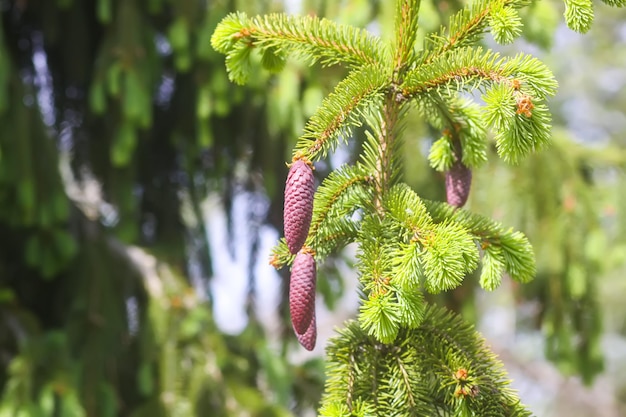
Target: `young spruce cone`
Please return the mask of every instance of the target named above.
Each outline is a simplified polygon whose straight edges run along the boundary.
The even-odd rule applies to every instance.
[[[314,349],[316,342],[317,335],[316,324],[316,318],[314,313],[310,324],[308,328],[305,333],[301,335],[296,333],[297,338],[300,344],[306,349],[310,351]]]
[[[299,252],[296,256],[292,267],[289,294],[289,304],[292,323],[294,329],[297,335],[303,335],[310,331],[311,323],[315,314],[316,271],[316,265],[314,256],[306,249]]]
[[[311,166],[306,162],[302,160],[297,160],[292,165],[289,172],[286,183],[284,205],[284,229],[287,245],[291,253],[295,254],[301,249],[308,235],[310,225],[312,217],[314,193],[314,178]]]
[[[456,161],[445,175],[446,193],[447,203],[453,206],[462,207],[466,202],[468,198],[471,186],[472,174],[471,170],[460,161]]]

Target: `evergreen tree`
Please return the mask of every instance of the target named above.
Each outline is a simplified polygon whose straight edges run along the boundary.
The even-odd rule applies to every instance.
[[[275,249],[270,263],[277,268],[292,265],[290,296],[291,319],[298,340],[308,350],[315,344],[316,324],[314,307],[316,264],[351,241],[358,245],[358,268],[362,301],[357,321],[348,322],[327,348],[327,383],[319,414],[326,416],[371,415],[530,415],[508,388],[500,365],[474,330],[455,315],[429,303],[424,295],[455,289],[480,266],[479,285],[488,291],[499,287],[503,273],[522,284],[531,281],[536,273],[535,258],[527,237],[488,218],[463,210],[471,187],[472,171],[486,163],[489,138],[494,141],[498,156],[515,165],[550,142],[551,116],[544,102],[556,93],[557,83],[548,68],[537,59],[525,54],[505,58],[476,44],[488,29],[498,43],[510,43],[523,32],[518,10],[527,2],[477,0],[450,17],[448,26],[418,42],[419,0],[399,0],[396,5],[393,38],[386,40],[353,26],[337,24],[314,16],[298,17],[274,14],[249,18],[245,13],[231,14],[221,21],[212,38],[212,47],[226,55],[226,66],[230,80],[243,85],[254,70],[255,60],[272,72],[281,70],[289,55],[325,66],[344,64],[350,72],[325,99],[307,123],[295,147],[285,191],[285,237]],[[423,199],[403,181],[400,152],[403,135],[403,122],[410,107],[442,136],[432,144],[428,158],[433,169],[446,172],[446,203]],[[364,125],[366,137],[358,161],[332,171],[313,194],[313,162],[328,156],[342,141],[349,141],[355,128]],[[566,2],[565,18],[571,29],[586,33],[594,16],[590,2]],[[483,106],[474,100],[479,92]]]

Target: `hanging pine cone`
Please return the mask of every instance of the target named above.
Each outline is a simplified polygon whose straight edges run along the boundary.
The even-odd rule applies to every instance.
[[[286,183],[284,205],[284,229],[287,245],[291,253],[295,254],[301,249],[307,238],[312,217],[314,193],[314,178],[311,166],[306,162],[302,160],[297,160],[292,165],[289,172]]]
[[[308,328],[305,333],[301,335],[296,333],[297,338],[300,344],[306,349],[310,351],[314,349],[316,342],[317,335],[316,324],[316,318],[314,313],[310,324]]]
[[[312,320],[315,314],[316,271],[316,264],[313,255],[307,250],[302,250],[297,254],[292,267],[289,294],[289,302],[291,318],[293,327],[297,335],[302,335],[309,331]]]
[[[471,170],[458,159],[445,174],[446,193],[447,203],[453,206],[462,207],[466,202],[468,198],[471,186],[472,174]]]

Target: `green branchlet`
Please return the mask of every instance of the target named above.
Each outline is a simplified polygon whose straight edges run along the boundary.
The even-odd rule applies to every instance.
[[[564,17],[569,28],[581,33],[585,33],[590,29],[594,16],[593,6],[591,0],[564,0],[565,4],[565,8]]]
[[[610,6],[615,7],[626,7],[626,0],[602,0],[604,3]]]
[[[219,52],[226,54],[226,64],[230,79],[239,84],[245,84],[250,73],[249,63],[251,51],[257,49],[264,53],[270,52],[274,57],[263,61],[273,69],[277,69],[276,63],[284,60],[287,55],[293,55],[311,64],[318,62],[326,66],[342,63],[355,67],[383,62],[388,55],[380,39],[361,29],[335,23],[329,20],[311,16],[290,16],[283,14],[273,14],[249,18],[243,13],[235,13],[224,18],[215,31],[211,39],[212,46]]]
[[[492,35],[496,41],[501,44],[508,44],[512,42],[522,34],[522,24],[521,19],[516,9],[501,4],[493,7],[490,11],[488,20]]]
[[[452,166],[455,157],[454,146],[458,142],[463,150],[462,157],[463,164],[470,168],[480,168],[487,160],[487,137],[486,126],[480,106],[472,100],[457,96],[440,96],[427,102],[421,101],[420,106],[423,115],[433,126],[442,131],[443,136],[432,144],[428,158],[431,166],[438,171],[446,171]]]
[[[351,128],[361,126],[363,118],[363,112],[370,108],[379,108],[383,95],[383,90],[388,82],[389,76],[383,69],[372,66],[366,66],[352,72],[338,84],[332,93],[326,97],[314,115],[310,118],[305,127],[304,132],[298,140],[294,152],[294,156],[303,157],[313,161],[325,157],[329,151],[334,150],[341,140],[347,140],[351,134]]]
[[[418,32],[418,17],[421,0],[410,0],[406,1],[396,1],[395,26],[395,37],[393,47],[393,57],[394,71],[397,75],[403,70],[414,60],[415,45]]]

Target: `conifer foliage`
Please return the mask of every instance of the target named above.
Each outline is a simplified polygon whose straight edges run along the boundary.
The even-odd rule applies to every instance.
[[[556,93],[557,84],[550,70],[536,58],[522,53],[507,58],[476,44],[488,30],[499,43],[509,43],[522,33],[518,9],[528,3],[523,0],[477,0],[451,17],[448,26],[418,42],[419,0],[397,0],[394,37],[387,41],[363,30],[312,16],[300,17],[275,14],[251,18],[242,13],[229,15],[219,24],[212,38],[213,48],[226,55],[226,67],[231,81],[244,84],[258,61],[269,71],[280,71],[289,55],[326,66],[344,64],[350,71],[308,121],[296,145],[285,192],[285,236],[274,250],[272,264],[278,268],[293,264],[290,300],[292,320],[297,338],[305,348],[312,349],[316,337],[314,304],[315,264],[350,242],[357,242],[362,301],[357,320],[349,323],[328,345],[328,377],[320,412],[323,416],[378,415],[460,415],[521,416],[529,414],[509,390],[501,367],[473,329],[458,317],[425,301],[424,292],[437,293],[459,287],[466,276],[480,268],[480,285],[488,291],[498,287],[504,274],[521,283],[530,281],[535,273],[535,257],[526,237],[490,219],[461,209],[470,192],[471,172],[486,161],[488,143],[493,140],[501,159],[514,164],[549,142],[551,118],[545,100]],[[423,119],[443,135],[432,145],[428,158],[433,168],[446,173],[448,203],[426,201],[402,181],[399,151],[402,138],[402,121],[409,107],[416,108]],[[327,156],[343,141],[350,140],[352,128],[365,125],[366,139],[358,162],[340,167],[323,180],[313,196],[313,176],[310,164]],[[583,31],[589,21],[585,2],[568,2],[568,21]],[[472,100],[469,93],[480,96],[482,104]]]

